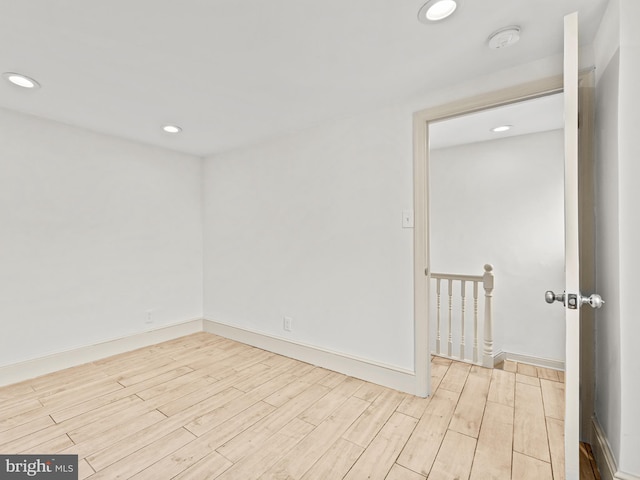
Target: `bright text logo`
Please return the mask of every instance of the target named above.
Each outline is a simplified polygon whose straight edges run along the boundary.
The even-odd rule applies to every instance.
[[[57,480],[78,480],[78,455],[58,455],[54,456],[42,455],[0,455],[0,480],[38,479]]]

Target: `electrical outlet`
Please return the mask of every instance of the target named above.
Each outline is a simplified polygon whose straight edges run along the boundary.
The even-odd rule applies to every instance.
[[[284,317],[283,322],[283,329],[286,331],[291,332],[292,330],[292,318],[288,317]]]
[[[153,311],[151,310],[147,310],[146,313],[145,323],[148,324],[154,323],[153,322]]]

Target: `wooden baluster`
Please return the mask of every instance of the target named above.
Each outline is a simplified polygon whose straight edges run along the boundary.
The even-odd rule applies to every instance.
[[[473,281],[473,297],[474,319],[474,329],[473,352],[473,362],[477,364],[478,362],[478,281]]]
[[[441,355],[441,278],[436,279],[437,313],[437,322],[436,343],[436,353]]]
[[[448,338],[447,353],[448,357],[452,357],[452,311],[453,301],[452,303],[453,288],[452,286],[453,280],[449,279],[448,282],[449,312],[448,319]]]
[[[494,281],[493,266],[487,263],[484,267],[485,272],[483,276],[483,285],[485,292],[484,340],[483,361],[483,366],[490,368],[493,368],[493,350],[492,327],[492,300],[494,285]]]
[[[460,359],[463,360],[465,359],[465,291],[466,281],[461,279],[461,331],[460,354]]]

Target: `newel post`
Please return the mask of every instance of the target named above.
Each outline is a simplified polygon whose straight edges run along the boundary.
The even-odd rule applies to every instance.
[[[485,292],[485,303],[484,326],[484,340],[483,357],[482,366],[489,368],[493,368],[493,349],[492,326],[492,300],[494,285],[494,281],[493,266],[490,264],[484,264],[483,285]]]

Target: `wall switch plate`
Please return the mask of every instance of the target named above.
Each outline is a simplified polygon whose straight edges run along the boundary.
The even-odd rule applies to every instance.
[[[283,329],[286,331],[291,332],[292,330],[292,318],[288,317],[284,317],[283,322]]]
[[[412,210],[403,210],[402,215],[402,227],[405,228],[413,228],[414,226],[414,211]]]

